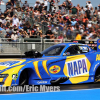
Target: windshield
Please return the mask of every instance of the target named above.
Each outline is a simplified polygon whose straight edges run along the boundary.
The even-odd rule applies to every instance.
[[[56,56],[60,55],[65,46],[63,45],[55,45],[57,46],[53,46],[43,51],[42,54],[44,54],[46,56]]]

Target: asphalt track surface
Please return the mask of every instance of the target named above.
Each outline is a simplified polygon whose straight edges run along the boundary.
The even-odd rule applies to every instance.
[[[56,86],[60,86],[60,91],[69,91],[82,90],[96,89],[100,89],[100,83],[88,83],[84,84],[75,84],[67,85],[69,84],[65,85],[58,85]],[[15,94],[28,93],[34,93],[32,92],[27,92],[23,91],[25,92],[0,92],[0,94]],[[38,92],[40,92],[39,90]],[[49,92],[48,90],[47,92]],[[39,87],[39,86],[38,85],[38,87]],[[56,91],[55,90],[55,92],[56,92]]]

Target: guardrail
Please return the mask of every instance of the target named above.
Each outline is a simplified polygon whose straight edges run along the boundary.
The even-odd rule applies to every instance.
[[[0,38],[0,55],[15,55],[15,54],[19,55],[23,55],[25,51],[28,51],[34,49],[40,52],[41,52],[47,48],[56,44],[62,43],[62,39],[42,39],[44,38],[38,39],[28,39],[30,38],[23,40],[25,39],[18,39],[18,42],[7,41],[12,38]],[[64,43],[72,42],[86,44],[91,47],[91,48],[96,50],[97,44],[97,40],[78,40],[80,41],[74,40],[68,40],[64,39],[63,42]]]

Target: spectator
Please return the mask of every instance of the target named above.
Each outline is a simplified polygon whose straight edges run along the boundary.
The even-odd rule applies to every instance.
[[[11,0],[11,2],[13,5],[14,7],[15,0]]]
[[[46,10],[47,12],[48,0],[44,0],[44,10]]]
[[[76,33],[76,37],[75,40],[81,40],[82,38],[82,36],[78,33]]]
[[[17,32],[16,31],[12,31],[14,32],[12,33],[11,38],[13,42],[17,42],[18,38]]]
[[[90,13],[89,6],[86,11],[85,10],[87,18],[90,19],[91,11]]]
[[[10,37],[13,32],[14,31],[13,26],[10,25],[8,29],[5,31],[9,32],[10,35]]]
[[[72,37],[72,35],[70,34],[72,34],[71,30],[72,32],[70,25],[69,25],[67,29],[66,37],[69,39],[73,38]]]
[[[62,32],[63,30],[64,25],[63,21],[59,24],[60,26],[59,28]]]
[[[9,0],[6,4],[6,10],[7,8],[10,9],[12,7],[10,6],[14,6],[13,5],[11,1],[12,0]]]
[[[74,25],[78,22],[74,20],[76,19],[74,17],[72,21],[71,20],[71,25],[74,26],[76,26]]]
[[[38,10],[39,9],[40,3],[41,2],[37,1],[36,2],[34,6],[34,10]]]
[[[89,10],[93,7],[91,3],[91,1],[87,1],[86,4],[89,8]]]
[[[13,22],[13,27],[14,25],[17,26],[19,25],[19,18],[18,20],[17,15],[14,15]]]
[[[61,39],[62,41],[62,43],[64,38],[62,32],[59,37],[58,35],[58,39]]]
[[[22,3],[21,0],[14,0],[14,4],[15,3],[17,8],[21,7],[20,6],[20,3]]]
[[[43,3],[44,0],[37,0],[38,2]]]
[[[54,6],[55,1],[53,0],[47,0],[50,2],[49,11],[52,11],[53,6]]]
[[[19,36],[18,37],[21,35],[24,38],[34,38],[41,37],[51,39],[57,39],[61,32],[63,34],[63,38],[74,39],[77,37],[80,37],[81,34],[81,39],[85,38],[90,39],[94,39],[99,37],[98,32],[99,27],[100,29],[100,7],[98,4],[99,10],[97,7],[93,8],[92,4],[88,0],[86,8],[83,7],[79,5],[78,3],[76,7],[72,4],[71,0],[65,0],[61,5],[60,4],[58,9],[56,5],[55,7],[55,3],[58,2],[57,0],[44,0],[44,5],[42,0],[42,3],[40,0],[36,1],[36,3],[34,6],[34,10],[33,7],[28,7],[30,6],[27,2],[26,0],[24,4],[23,3],[23,7],[19,7],[19,3],[17,7],[14,7],[14,4],[10,3],[14,0],[11,1],[9,0],[8,4],[8,7],[4,12],[0,13],[0,22],[1,28],[0,26],[1,33],[4,30],[9,31],[10,35],[14,34],[13,33],[12,31],[20,31],[20,33],[19,32],[15,33]],[[47,11],[47,5],[48,1],[50,2],[50,11]],[[21,0],[15,0],[16,4],[18,1],[20,4]],[[95,32],[91,30],[94,28]],[[39,23],[40,25],[38,26],[37,24]],[[14,27],[9,27],[9,26],[13,26]],[[39,31],[42,30],[42,32]],[[46,33],[45,34],[45,35],[42,34]],[[69,14],[68,12],[69,9]],[[9,8],[11,9],[8,9]]]
[[[51,28],[49,28],[46,32],[45,36],[46,34],[46,39],[49,39],[53,37],[54,35],[51,30]]]
[[[25,3],[22,5],[26,8],[30,6],[29,5],[26,0]]]
[[[76,7],[74,6],[72,9],[72,14],[77,14],[77,10],[78,11]]]
[[[21,8],[19,8],[21,7],[17,8],[16,14],[18,18],[19,17],[22,16]]]
[[[18,28],[19,30],[23,29],[23,25],[21,23],[20,26]]]
[[[3,15],[1,15],[2,24],[6,25],[4,24],[6,24],[5,16]]]
[[[11,35],[7,29],[6,33],[5,38],[11,38]]]
[[[41,3],[39,7],[39,10],[41,14],[42,12],[44,7],[44,3]]]
[[[72,0],[68,0],[68,6],[69,14],[71,14],[71,10],[73,5],[71,1]]]

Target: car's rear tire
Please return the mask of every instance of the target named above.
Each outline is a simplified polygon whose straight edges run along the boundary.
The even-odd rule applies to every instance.
[[[24,85],[28,85],[28,74],[27,70],[23,70],[25,71],[22,71],[21,76],[20,74],[19,85],[23,86]]]
[[[99,66],[97,70],[96,70],[94,82],[96,83],[100,83],[100,68]]]

